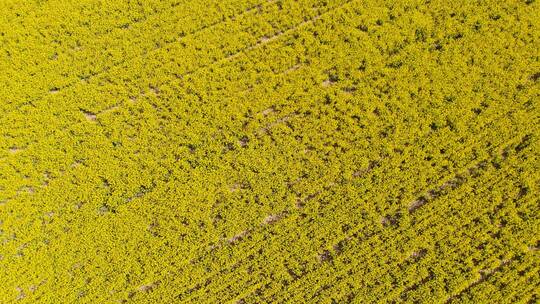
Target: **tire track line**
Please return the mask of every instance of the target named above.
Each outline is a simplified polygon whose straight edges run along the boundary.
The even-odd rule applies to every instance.
[[[425,221],[420,221],[413,224],[418,227],[418,224],[423,223],[425,227],[429,227],[431,222],[433,222],[431,220],[427,220]],[[505,180],[505,176],[498,175],[496,181],[497,183],[501,183],[502,184]],[[485,190],[483,192],[485,192],[490,191],[488,186],[492,184],[494,184],[490,182],[490,183],[482,185]],[[426,214],[421,217],[424,219],[431,219],[431,215]],[[524,154],[520,151],[521,152],[516,152],[515,156],[519,155],[523,155]],[[482,191],[481,193],[475,195],[477,196],[482,195]],[[522,199],[522,197],[518,197],[514,199]],[[487,212],[492,212],[493,210],[489,209],[491,210],[487,210]],[[511,175],[511,172],[508,172],[507,175]],[[496,168],[494,165],[491,167]],[[510,146],[514,146],[511,143]],[[497,156],[495,156],[491,158],[495,158]],[[512,168],[508,168],[509,171]],[[439,239],[442,240],[443,238]],[[510,166],[510,164],[507,165]],[[457,251],[459,250],[454,250]]]
[[[240,241],[248,235],[253,233],[260,229],[257,229],[253,228],[246,231],[239,233],[242,235],[234,236],[230,239],[234,239],[234,242],[225,242],[222,244],[227,245],[225,244],[230,243],[234,244]],[[281,213],[280,216],[280,220],[285,218],[291,214],[290,210],[285,210],[287,211]],[[305,198],[308,200],[315,198],[319,193],[314,193],[316,194],[309,195]],[[330,183],[332,184],[327,185],[326,190],[330,189],[331,188],[336,184],[334,183]],[[354,232],[348,236],[348,237],[343,240],[345,240],[354,236]],[[208,280],[215,276],[216,275],[212,275],[208,277],[205,279]],[[215,249],[217,247],[211,247],[211,250]],[[220,271],[219,274],[223,274],[223,271]],[[252,249],[251,254],[255,253]],[[238,262],[237,261],[234,265],[238,264]],[[381,161],[380,159],[379,162]],[[465,168],[467,167],[466,165]]]
[[[89,75],[90,78],[100,76],[106,73],[111,72],[122,68],[122,66],[137,58],[142,57],[149,56],[154,53],[171,45],[179,42],[197,34],[215,27],[221,24],[235,19],[236,18],[249,14],[258,10],[261,5],[265,7],[274,4],[278,0],[267,0],[259,3],[244,10],[238,14],[230,16],[224,20],[212,22],[197,29],[189,32],[173,41],[164,43],[151,49],[151,50],[140,55],[129,57],[125,60],[104,68],[96,73]],[[31,99],[26,99],[24,103],[27,104],[33,104],[37,101],[41,101],[41,98],[51,93],[55,93],[56,94],[63,90],[70,89],[81,82],[78,79],[72,82],[51,92],[43,92],[41,95]],[[88,84],[88,82],[84,82],[84,86]],[[187,15],[186,18],[190,18]]]
[[[354,1],[348,1],[330,9],[306,21],[301,22],[267,39],[260,40],[256,43],[241,50],[234,54],[222,59],[206,65],[203,65],[193,70],[180,75],[180,77],[185,77],[194,74],[198,71],[212,66],[216,64],[222,64],[226,62],[232,62],[242,54],[254,50],[277,40],[283,36],[291,33],[302,27],[312,23],[329,14],[335,10],[337,10],[353,2]],[[116,111],[126,104],[118,104],[98,113],[93,113],[85,111],[81,112],[87,120],[91,122],[98,120],[100,115]],[[271,0],[267,2],[268,7],[278,0]],[[138,98],[142,97],[146,93],[140,93]],[[291,118],[285,116],[284,121]],[[13,200],[13,197],[6,200],[5,201]],[[277,124],[281,123],[282,121],[276,121]],[[258,9],[257,5],[254,9]],[[265,128],[271,127],[270,125]]]
[[[364,241],[367,239],[369,239],[376,235],[377,235],[378,232],[383,231],[382,228],[381,230],[372,232],[366,236],[358,237],[360,230],[356,231],[355,231],[344,238],[341,239],[338,243],[340,242],[349,241],[352,239],[358,239]],[[498,148],[502,148],[500,147],[505,146],[505,144],[503,144],[498,147]],[[466,165],[464,169],[467,170],[468,165],[467,167]],[[343,271],[341,274],[342,275],[344,275]],[[288,288],[291,289],[292,287]],[[289,285],[292,286],[292,285],[293,284]],[[490,158],[491,159],[494,157]]]
[[[301,27],[314,22],[328,14],[356,0],[351,0],[351,1],[343,3],[328,10],[316,16],[311,19],[297,24],[269,38],[260,40],[253,44],[243,48],[233,54],[229,55],[226,57],[212,62],[208,64],[201,65],[196,68],[176,76],[176,78],[182,79],[183,78],[196,73],[201,70],[217,65],[229,62],[232,62],[241,55],[247,52],[252,51],[272,42],[278,40],[281,36],[289,34]],[[112,112],[108,110],[117,110],[126,105],[126,103],[121,104],[116,104],[103,111],[96,113],[90,112],[85,110],[79,109],[88,122],[92,122],[96,121],[99,122],[99,116],[103,114]],[[146,95],[146,92],[142,92],[137,96],[134,99],[140,98]],[[267,6],[271,5],[278,0],[269,0]],[[155,92],[159,91],[159,87],[150,89]],[[163,84],[167,84],[174,81],[173,79]],[[3,158],[3,160],[7,160],[10,156]],[[218,25],[224,22],[220,22],[214,25]],[[166,47],[166,44],[158,49]],[[200,31],[206,30],[206,28]],[[25,152],[23,150],[19,152]]]
[[[348,269],[354,269],[354,265],[353,265],[347,269],[343,270],[334,277],[326,279],[324,282],[330,282],[334,281],[334,278],[340,276],[345,276],[349,277]],[[370,253],[367,257],[374,258],[380,253],[388,249],[385,247]],[[418,282],[426,283],[430,280],[429,276],[420,280],[412,285],[410,286],[414,286],[418,284]],[[498,179],[488,184],[490,185],[495,183],[499,183],[503,181],[503,177],[498,177]],[[431,241],[434,243],[438,241],[442,240],[446,237],[444,235],[436,239]],[[411,229],[408,227],[396,232],[396,235],[399,235],[407,229]],[[311,272],[311,276],[316,276],[318,272],[316,273]],[[440,216],[444,216],[445,211],[442,213],[436,215]],[[314,299],[318,296],[316,294],[309,299]],[[486,184],[484,192],[489,191]],[[430,225],[430,223],[426,223],[426,227]],[[366,256],[362,256],[364,261]],[[360,265],[360,263],[356,263],[355,265]],[[372,244],[369,246],[374,247],[374,245]],[[486,211],[490,213],[490,210]],[[308,287],[303,287],[306,289]],[[402,238],[397,237],[400,239]]]

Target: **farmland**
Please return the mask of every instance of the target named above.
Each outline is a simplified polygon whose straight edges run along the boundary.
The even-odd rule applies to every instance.
[[[220,0],[78,1],[69,0],[29,1],[4,0],[0,2],[0,250],[0,303],[538,303],[540,299],[540,24],[539,1]]]

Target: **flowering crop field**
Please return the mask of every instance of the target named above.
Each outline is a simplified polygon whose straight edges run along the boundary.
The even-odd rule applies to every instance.
[[[429,0],[210,0],[1,0],[0,13],[0,303],[540,303],[540,2],[533,0]]]

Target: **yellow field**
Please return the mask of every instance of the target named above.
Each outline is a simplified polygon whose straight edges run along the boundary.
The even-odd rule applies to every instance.
[[[0,303],[540,303],[540,2],[533,0],[486,1],[264,0],[116,0],[1,0],[0,13]]]

